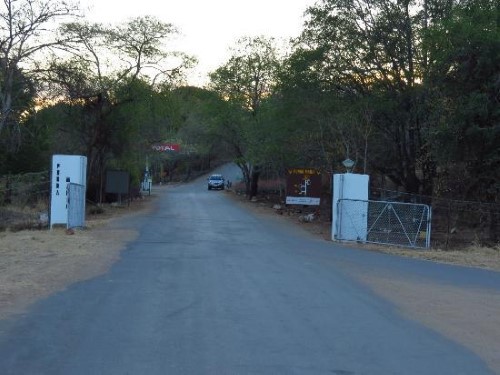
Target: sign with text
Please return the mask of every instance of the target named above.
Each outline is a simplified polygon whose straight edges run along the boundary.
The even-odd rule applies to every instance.
[[[158,143],[160,144],[156,144],[152,145],[152,149],[159,152],[166,152],[170,151],[179,152],[180,150],[180,146],[179,144],[169,143]]]
[[[79,155],[52,155],[51,183],[50,218],[50,228],[56,224],[68,224],[69,183],[83,185],[85,191],[86,179],[87,157]]]
[[[287,170],[287,181],[286,200],[286,204],[305,205],[320,205],[321,189],[321,172],[314,168],[291,168]]]

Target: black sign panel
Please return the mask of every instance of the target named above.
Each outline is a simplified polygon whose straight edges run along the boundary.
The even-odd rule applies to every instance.
[[[111,170],[106,172],[106,193],[119,194],[128,194],[129,192],[130,176],[129,172],[123,171],[115,171]]]

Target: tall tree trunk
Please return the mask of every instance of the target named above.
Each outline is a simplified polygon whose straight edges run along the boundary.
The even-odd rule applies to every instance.
[[[261,173],[261,169],[260,166],[254,166],[252,170],[251,183],[249,198],[250,199],[251,199],[257,195],[258,191],[258,186],[259,178]]]
[[[250,169],[248,165],[249,164],[244,161],[240,161],[242,162],[235,162],[235,163],[240,169],[242,173],[244,182],[245,184],[245,193],[248,197],[250,195],[251,187],[251,176]]]

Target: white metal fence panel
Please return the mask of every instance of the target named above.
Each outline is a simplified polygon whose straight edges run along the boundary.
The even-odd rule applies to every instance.
[[[336,240],[355,241],[410,247],[415,248],[430,248],[431,220],[431,209],[428,205],[380,201],[371,201],[342,199],[337,202],[337,217]]]
[[[68,194],[68,211],[67,228],[71,228],[84,227],[85,223],[85,186],[83,185],[72,183],[67,184]]]

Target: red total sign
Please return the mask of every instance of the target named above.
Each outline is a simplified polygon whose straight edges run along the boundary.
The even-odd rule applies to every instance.
[[[163,144],[158,144],[152,145],[152,149],[156,151],[162,152],[166,152],[170,151],[179,152],[180,150],[180,146],[179,144],[165,143],[161,143]]]

